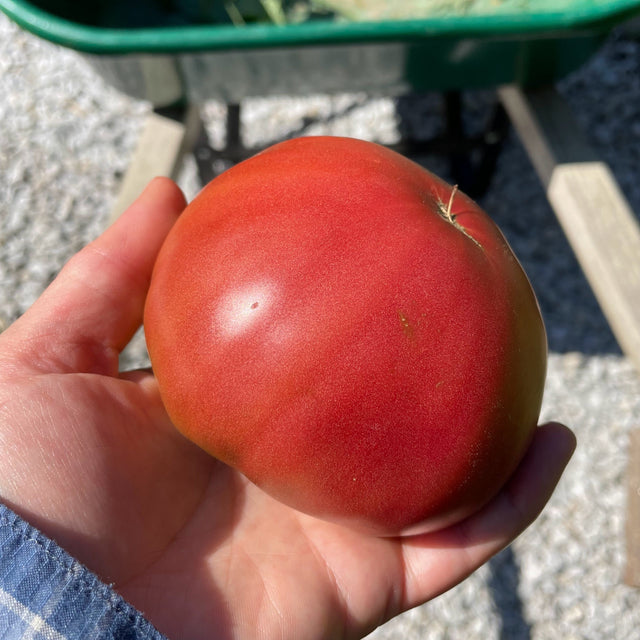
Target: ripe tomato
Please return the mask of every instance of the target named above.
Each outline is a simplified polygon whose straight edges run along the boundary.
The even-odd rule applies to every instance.
[[[276,145],[216,177],[186,209],[169,236],[157,260],[145,311],[145,327],[150,357],[167,410],[179,430],[217,458],[233,466],[274,497],[302,511],[384,536],[442,527],[467,516],[493,496],[509,477],[528,445],[539,414],[546,369],[546,336],[539,309],[529,281],[498,228],[474,202],[410,160],[375,144],[352,139],[323,137],[296,139]]]

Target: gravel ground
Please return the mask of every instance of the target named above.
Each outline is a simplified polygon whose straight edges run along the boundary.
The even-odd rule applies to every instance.
[[[509,640],[640,639],[640,591],[623,585],[626,447],[629,429],[640,427],[640,376],[618,347],[571,252],[517,139],[512,136],[502,153],[493,185],[481,202],[501,226],[529,274],[538,295],[548,328],[551,354],[543,418],[562,420],[574,428],[579,440],[578,450],[551,502],[536,523],[511,546],[457,588],[379,628],[371,637],[377,640],[458,639]],[[149,105],[121,95],[101,80],[81,57],[23,33],[0,14],[0,329],[24,312],[69,257],[104,229],[120,180],[127,167]],[[640,45],[615,32],[599,54],[560,86],[596,149],[609,163],[636,213],[640,210]],[[387,143],[396,141],[402,131],[422,136],[437,128],[439,99],[431,95],[396,100],[348,94],[297,99],[252,99],[243,104],[243,131],[247,145],[262,144],[305,132],[355,136]],[[224,106],[214,102],[205,104],[203,114],[211,140],[218,145],[224,140]],[[194,161],[188,157],[178,181],[190,198],[200,189]],[[464,96],[475,122],[485,113],[490,94],[475,92]],[[147,362],[140,334],[122,359],[127,367]],[[435,158],[427,165],[446,178],[447,167]]]

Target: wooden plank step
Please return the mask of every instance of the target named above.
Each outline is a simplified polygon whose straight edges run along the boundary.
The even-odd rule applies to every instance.
[[[640,225],[607,165],[598,159],[578,127],[568,106],[553,88],[527,93],[513,86],[499,88],[499,96],[545,188],[550,203],[622,349],[640,370]],[[632,431],[629,442],[626,526],[626,565],[624,579],[628,585],[640,587],[640,431]]]
[[[629,446],[629,457],[627,475],[627,507],[626,530],[626,566],[624,579],[627,584],[634,587],[640,587],[640,429],[635,429],[630,433]]]
[[[110,219],[111,223],[138,197],[145,187],[154,177],[163,176],[175,179],[180,166],[183,155],[191,149],[201,125],[199,110],[194,105],[171,115],[158,111],[151,111],[146,118],[137,145],[126,173],[123,179],[115,202],[111,210]]]
[[[516,86],[505,86],[498,89],[498,94],[546,190],[548,198],[621,348],[640,370],[640,225],[607,165],[596,157],[563,98],[552,88],[526,93]]]

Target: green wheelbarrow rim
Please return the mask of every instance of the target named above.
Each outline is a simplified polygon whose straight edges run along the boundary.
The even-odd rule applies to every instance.
[[[518,36],[535,39],[536,34],[592,30],[601,32],[610,30],[615,24],[640,11],[640,0],[580,0],[570,11],[437,17],[428,19],[378,22],[347,22],[319,21],[290,25],[254,24],[240,27],[231,25],[195,25],[129,29],[119,28],[104,28],[77,23],[58,17],[22,0],[0,0],[0,9],[25,30],[56,44],[87,53],[119,55],[133,53],[160,53],[169,54],[190,51],[203,51],[256,49],[272,47],[285,47],[391,41],[417,41],[436,36],[456,38],[467,37],[482,38]]]

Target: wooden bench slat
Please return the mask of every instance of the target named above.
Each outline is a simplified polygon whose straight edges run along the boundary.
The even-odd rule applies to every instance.
[[[608,166],[597,158],[576,122],[568,106],[558,93],[551,88],[527,94],[516,86],[499,88],[499,96],[545,188],[549,201],[622,349],[640,370],[640,225]]]

